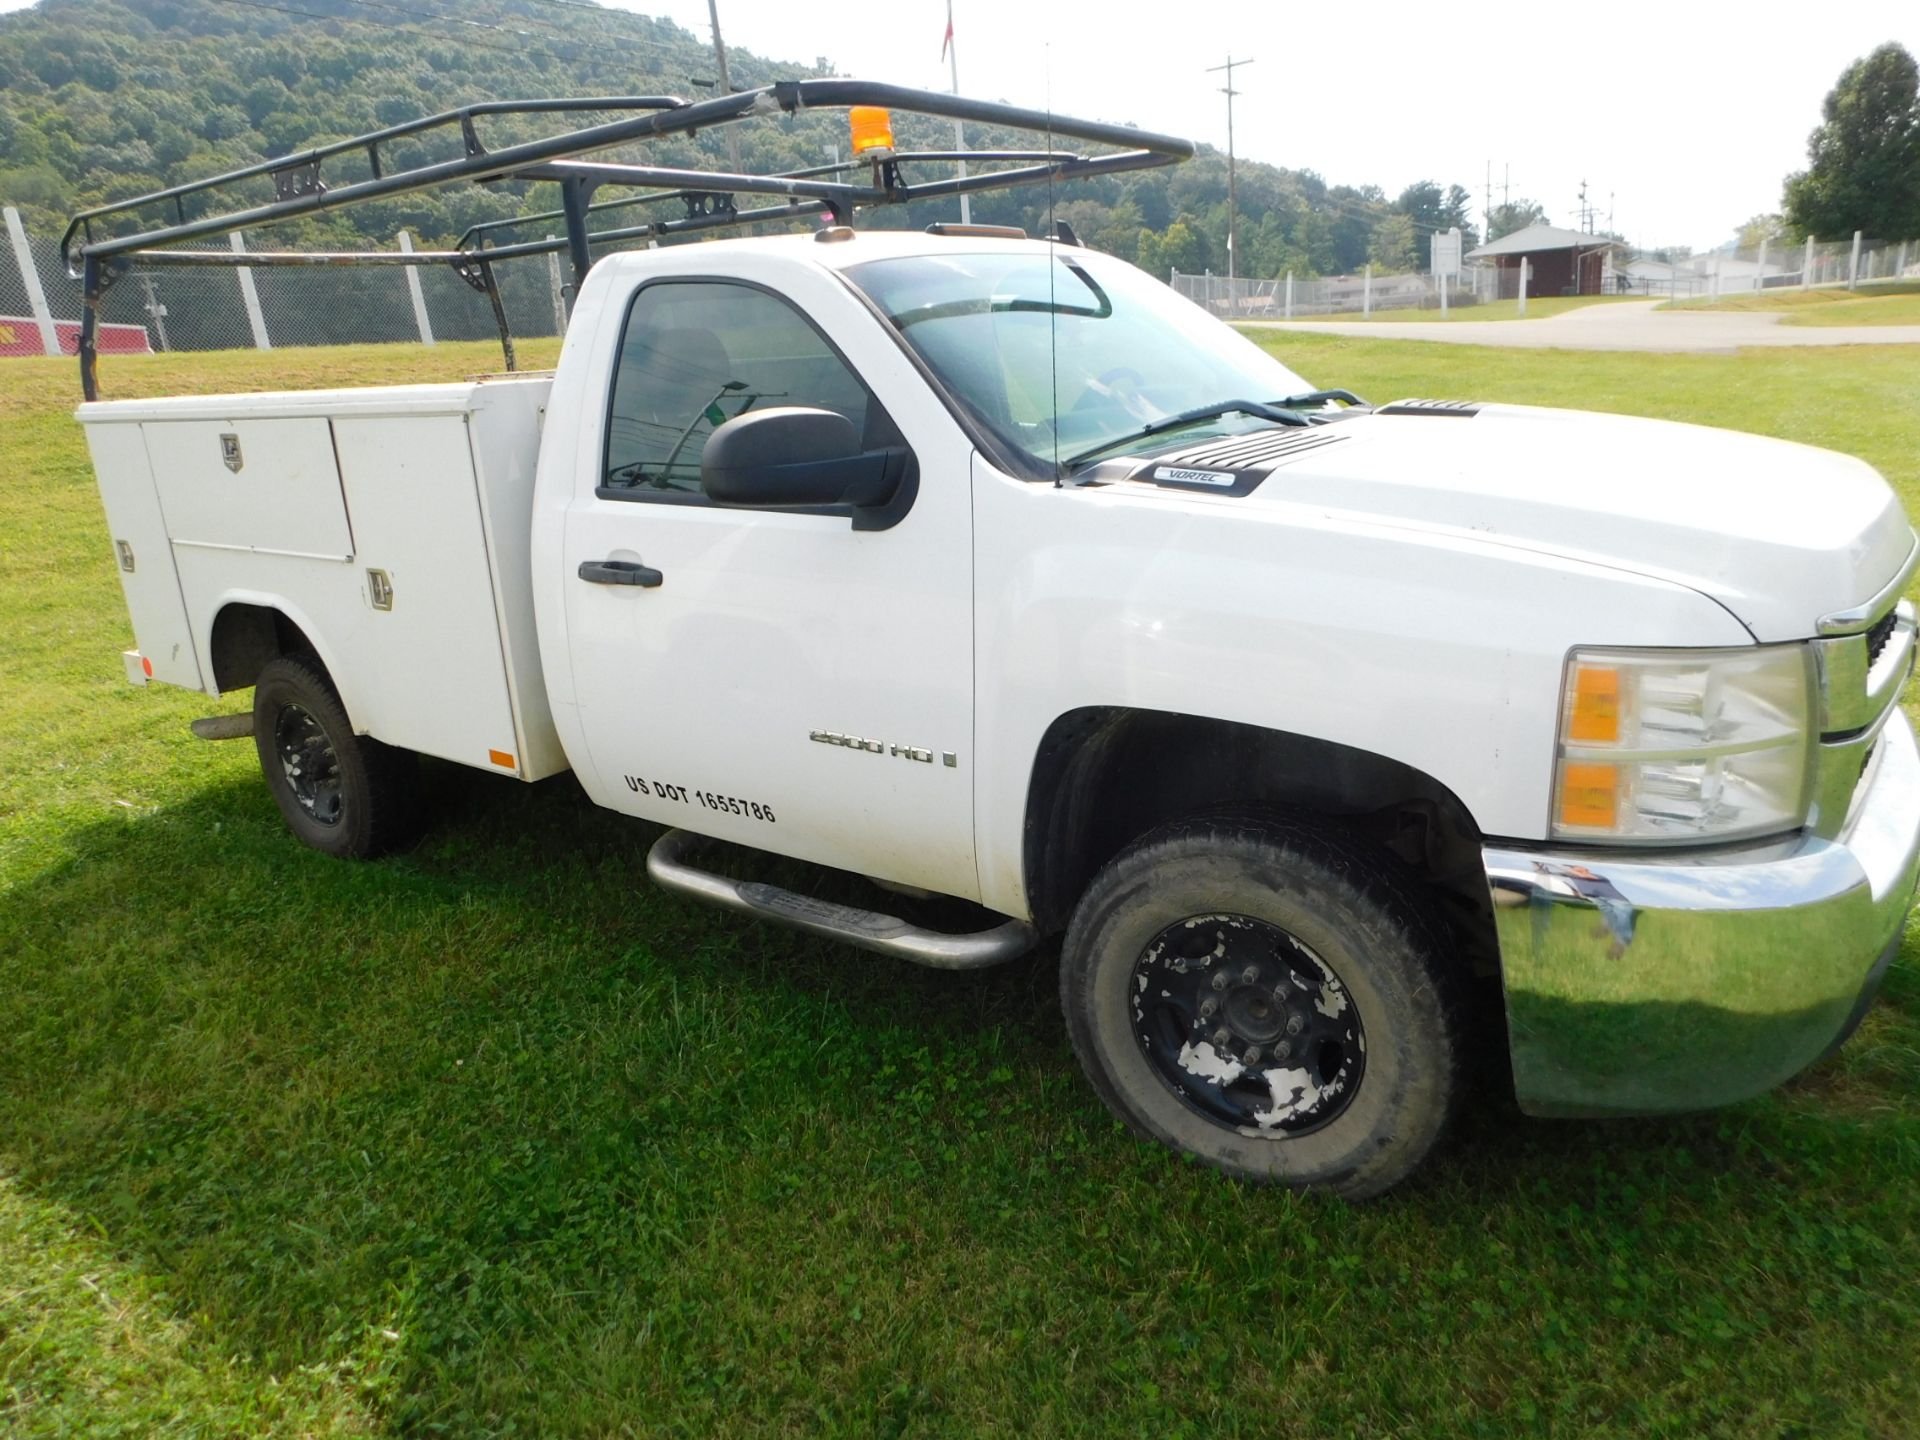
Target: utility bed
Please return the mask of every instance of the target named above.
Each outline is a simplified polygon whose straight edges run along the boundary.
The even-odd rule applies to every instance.
[[[213,663],[215,629],[266,623],[258,606],[269,601],[309,638],[337,684],[356,730],[397,747],[534,780],[568,768],[549,711],[534,626],[529,546],[533,485],[549,376],[532,375],[449,384],[86,403],[80,410],[106,508],[138,649],[127,657],[130,678],[161,680],[218,695],[224,687]]]

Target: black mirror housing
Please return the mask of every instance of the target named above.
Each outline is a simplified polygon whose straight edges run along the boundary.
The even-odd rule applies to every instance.
[[[751,411],[721,424],[708,439],[701,458],[701,488],[710,499],[727,505],[783,508],[846,505],[858,507],[883,505],[899,486],[898,454],[891,450],[862,451],[854,424],[838,412],[798,406]]]

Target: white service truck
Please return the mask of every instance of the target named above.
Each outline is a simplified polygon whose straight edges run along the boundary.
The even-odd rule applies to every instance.
[[[612,254],[587,271],[555,371],[454,384],[85,403],[85,424],[137,641],[128,676],[254,699],[245,730],[292,832],[333,856],[373,856],[416,824],[413,756],[426,755],[533,782],[570,769],[595,803],[665,827],[647,869],[665,887],[928,965],[990,965],[1061,935],[1061,999],[1076,1050],[1101,1097],[1134,1129],[1237,1175],[1366,1196],[1410,1173],[1460,1101],[1468,1049],[1504,1032],[1520,1107],[1545,1116],[1651,1113],[1731,1103],[1784,1081],[1846,1038],[1898,949],[1920,866],[1920,753],[1897,700],[1914,661],[1916,537],[1887,484],[1857,459],[1745,434],[1597,414],[1449,401],[1349,404],[1127,263],[1058,241],[833,228]],[[898,903],[858,907],[754,877],[756,855],[867,877]],[[966,902],[977,922],[939,930],[909,917],[919,896]]]

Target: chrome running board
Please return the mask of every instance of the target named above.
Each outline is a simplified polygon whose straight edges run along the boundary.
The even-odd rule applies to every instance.
[[[956,935],[922,928],[894,916],[809,897],[768,884],[738,880],[694,867],[685,857],[706,838],[686,831],[670,830],[653,845],[647,859],[647,875],[660,887],[724,908],[937,969],[978,969],[1019,958],[1035,946],[1039,936],[1030,924],[1014,919],[983,931]]]

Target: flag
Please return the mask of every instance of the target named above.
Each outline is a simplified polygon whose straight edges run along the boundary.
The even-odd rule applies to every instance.
[[[943,62],[946,58],[948,51],[954,39],[954,32],[951,0],[947,6],[947,24],[945,29],[940,57]]]

